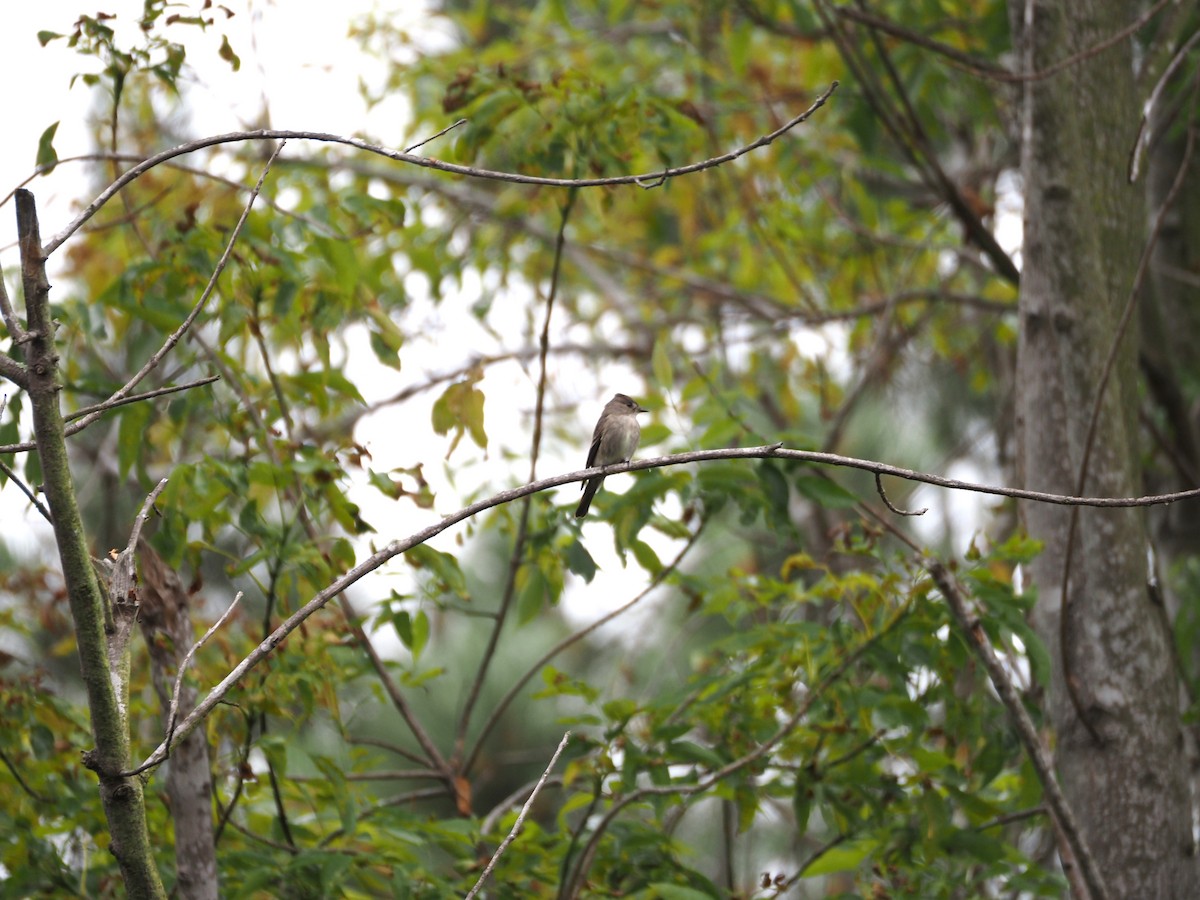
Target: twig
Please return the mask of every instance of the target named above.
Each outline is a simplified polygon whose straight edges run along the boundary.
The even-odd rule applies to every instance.
[[[135,552],[144,523],[148,519],[150,510],[166,486],[169,479],[163,477],[146,497],[133,525],[130,538],[126,546],[116,557],[112,565],[110,579],[110,595],[114,603],[136,603],[136,593]]]
[[[1150,141],[1150,129],[1151,117],[1163,91],[1173,74],[1187,57],[1191,50],[1200,40],[1200,30],[1197,30],[1175,53],[1143,105],[1143,111],[1138,133],[1131,151],[1127,177],[1131,184],[1139,178],[1141,154]]]
[[[0,313],[7,328],[14,345],[20,345],[28,340],[24,329],[12,306],[3,277],[0,274]]]
[[[405,153],[409,153],[444,135],[453,129],[469,122],[466,118],[460,118],[455,122],[439,131],[435,134],[417,143],[405,148]]]
[[[209,639],[227,620],[243,597],[243,592],[238,591],[227,609],[213,624],[192,646],[187,652],[177,671],[173,694],[168,716],[167,741],[169,743],[174,733],[184,676],[195,655]]]
[[[545,770],[520,812],[511,830],[495,852],[476,883],[466,895],[464,900],[471,900],[476,896],[491,873],[502,854],[515,839],[520,830],[522,825],[538,794],[548,778],[558,759],[568,743],[571,734],[568,730],[564,735]]]
[[[562,639],[527,668],[523,675],[513,683],[505,694],[492,708],[488,717],[475,740],[473,748],[465,757],[461,770],[465,775],[472,769],[487,737],[516,697],[525,686],[549,661],[599,628],[623,614],[639,603],[661,584],[669,573],[675,570],[688,552],[695,544],[707,520],[701,520],[700,524],[691,535],[672,561],[655,574],[647,586],[630,600],[581,629]]]
[[[985,823],[976,826],[973,830],[982,831],[1004,826],[1028,819],[1046,815],[1047,809],[1040,805],[999,816]]]
[[[168,477],[163,477],[155,486],[145,499],[131,531],[131,536],[126,548],[125,552],[132,555],[140,537],[141,531],[155,502],[167,485]]]
[[[946,602],[963,636],[970,644],[987,671],[992,684],[1009,714],[1019,738],[1038,776],[1059,843],[1069,852],[1062,855],[1064,868],[1069,868],[1071,856],[1080,867],[1092,900],[1106,900],[1108,893],[1098,867],[1084,838],[1074,814],[1054,774],[1051,758],[1043,745],[1016,689],[997,656],[978,618],[971,612],[959,587],[939,560],[927,557],[923,563]]]
[[[522,507],[517,532],[509,562],[506,583],[488,641],[460,714],[456,739],[456,756],[461,753],[473,709],[480,693],[515,594],[518,574],[524,554],[533,495],[528,495]],[[573,189],[562,208],[539,347],[539,377],[536,397],[534,423],[530,454],[530,480],[535,480],[541,442],[547,372],[547,358],[549,347],[549,330],[559,283],[566,228],[576,195]]]
[[[20,772],[4,750],[0,749],[0,759],[9,770],[19,787],[32,799],[40,804],[50,804],[52,801],[35,790],[25,781]]]
[[[847,832],[836,836],[818,847],[800,864],[795,873],[779,887],[783,890],[791,889],[803,876],[805,871],[824,855],[852,837],[851,833]]]
[[[929,508],[924,508],[914,511],[908,511],[897,508],[888,498],[883,486],[881,473],[875,472],[875,481],[877,492],[880,498],[889,510],[898,515],[905,516],[920,516],[925,514]]]
[[[207,385],[219,380],[222,376],[214,375],[177,385],[165,387],[137,394],[125,396],[118,399],[110,399],[98,404],[94,404],[80,409],[64,417],[64,422],[70,422],[95,413],[102,413],[126,405]]]
[[[789,450],[774,444],[760,447],[697,451],[586,469],[549,477],[495,494],[445,516],[437,522],[405,538],[393,541],[341,575],[283,622],[232,670],[187,717],[177,730],[184,735],[197,725],[252,668],[268,655],[310,616],[362,578],[388,561],[427,541],[453,526],[486,510],[540,491],[597,476],[667,467],[686,463],[722,459],[778,458],[859,469],[949,488],[1044,502],[1060,505],[1118,508],[1160,505],[1200,496],[1200,488],[1180,492],[1131,498],[1079,497],[964,482],[870,461],[814,451]],[[161,762],[169,747],[165,741],[133,772],[141,772]]]
[[[161,361],[166,355],[186,334],[206,304],[227,264],[237,240],[273,163],[285,145],[284,141],[274,149],[263,170],[226,244],[224,251],[200,296],[186,318],[132,378],[112,395],[106,403],[125,398]],[[79,420],[77,427],[81,429],[97,419],[102,413],[98,411],[88,414]],[[47,256],[52,252],[48,248],[45,252]]]
[[[48,509],[40,502],[35,493],[17,474],[14,470],[2,461],[0,461],[0,471],[6,478],[17,486],[27,497],[35,508],[43,517],[46,521],[53,525],[53,519]]]
[[[730,152],[699,162],[646,174],[576,179],[535,176],[476,168],[393,150],[356,138],[320,132],[261,129],[249,132],[233,132],[194,140],[158,153],[131,168],[110,185],[69,224],[45,244],[44,252],[47,256],[54,251],[121,189],[154,167],[178,156],[220,144],[262,140],[309,140],[342,144],[394,160],[449,173],[512,183],[570,188],[627,185],[635,184],[645,186],[723,165],[773,142],[809,118],[828,101],[838,86],[836,80],[809,108],[773,131]]]
[[[543,778],[547,786],[561,786],[565,780],[560,776],[552,776],[548,779],[543,777],[536,782],[525,783],[499,802],[480,822],[480,834],[487,834],[495,827],[500,817],[507,811],[527,797],[536,785],[541,785]]]

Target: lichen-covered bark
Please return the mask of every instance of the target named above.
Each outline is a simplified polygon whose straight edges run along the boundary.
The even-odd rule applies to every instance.
[[[1143,104],[1135,88],[1131,47],[1127,40],[1025,87],[1022,147],[1025,205],[1017,411],[1024,487],[1070,494],[1076,490],[1096,391],[1104,392],[1084,493],[1128,497],[1140,491],[1137,419],[1136,316],[1122,340],[1108,384],[1101,388],[1104,363],[1118,330],[1147,232],[1142,187],[1128,184],[1125,170]],[[1147,539],[1141,510],[1078,510],[1069,575],[1064,579],[1072,509],[1027,503],[1022,511],[1027,530],[1047,545],[1029,571],[1038,589],[1036,624],[1056,661],[1049,705],[1057,736],[1057,770],[1113,897],[1185,897],[1196,888],[1198,872],[1191,849],[1190,802],[1180,736],[1178,690],[1165,621],[1148,588]],[[1136,10],[1121,0],[1038,0],[1021,32],[1025,64],[1039,71],[1097,43],[1127,25]],[[1014,19],[1023,20],[1027,3],[1014,0]],[[1085,723],[1066,689],[1070,677]]]
[[[84,763],[99,775],[99,791],[109,828],[111,851],[120,864],[128,897],[156,899],[165,895],[149,843],[142,786],[138,779],[120,776],[129,766],[129,744],[126,711],[122,706],[125,680],[109,665],[105,602],[89,553],[70,472],[59,400],[58,361],[54,340],[55,325],[50,314],[45,267],[33,194],[19,189],[16,196],[28,330],[33,335],[25,350],[28,385],[37,450],[43,473],[43,489],[53,520],[54,535],[73,618],[82,677],[87,694],[95,747],[84,754]]]

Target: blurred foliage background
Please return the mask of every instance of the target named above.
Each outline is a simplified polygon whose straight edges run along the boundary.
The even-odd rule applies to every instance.
[[[213,297],[148,387],[219,375],[215,384],[116,409],[70,440],[94,554],[125,546],[134,515],[158,478],[170,477],[148,539],[187,587],[197,625],[206,627],[241,589],[244,604],[198,656],[188,681],[206,690],[285,618],[358,558],[484,495],[582,464],[592,421],[615,389],[648,405],[641,455],[779,442],[994,483],[1014,483],[1012,429],[1020,227],[1019,110],[1007,6],[998,2],[548,2],[447,1],[417,31],[397,29],[385,8],[351,25],[363,53],[392,62],[386,83],[363,86],[372,101],[404,97],[414,143],[463,118],[467,122],[415,152],[486,169],[571,178],[649,173],[723,154],[770,132],[841,83],[808,122],[729,164],[655,185],[567,190],[448,175],[328,143],[290,141],[274,165]],[[568,728],[568,751],[493,876],[493,897],[1061,896],[1065,890],[1037,784],[1002,709],[916,556],[871,514],[882,509],[869,476],[775,461],[729,461],[610,477],[584,524],[574,520],[574,486],[497,508],[402,557],[309,620],[207,719],[221,896],[461,896],[476,880]],[[180,324],[206,284],[271,147],[250,140],[178,159],[142,175],[65,244],[67,275],[54,291],[68,412],[109,397]],[[65,596],[49,554],[23,555],[0,543],[1,862],[6,895],[121,893],[92,779],[78,760],[89,741]],[[164,4],[147,3],[132,47],[98,15],[57,38],[98,59],[96,148],[92,186],[101,189],[126,163],[186,138],[188,36],[221,20],[208,6],[171,21]],[[1034,711],[1050,663],[1024,618],[1035,597],[1013,575],[1038,549],[1018,532],[1013,504],[945,495],[895,482],[887,490],[898,508],[934,507],[922,520],[887,521],[933,552],[951,558]],[[141,645],[135,647],[132,722],[139,759],[162,739],[162,710]],[[151,830],[170,886],[172,816],[157,774],[147,784]],[[18,391],[0,419],[0,444],[29,438]],[[1189,546],[1166,577],[1185,596],[1197,575]],[[39,483],[36,453],[0,455],[27,484]],[[1170,482],[1165,449],[1148,448],[1148,481]],[[589,623],[628,603],[613,625],[590,631]],[[1190,605],[1178,620],[1185,644],[1197,621]],[[1190,370],[1179,389],[1194,403],[1198,383]],[[231,66],[251,50],[223,44]],[[1153,23],[1134,39],[1153,47]]]

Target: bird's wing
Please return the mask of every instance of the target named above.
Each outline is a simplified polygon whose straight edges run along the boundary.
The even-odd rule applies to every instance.
[[[590,468],[594,466],[601,442],[601,434],[598,427],[594,433],[592,442],[590,446],[585,468]]]

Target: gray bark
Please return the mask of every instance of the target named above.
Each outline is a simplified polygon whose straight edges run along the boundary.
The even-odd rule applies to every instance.
[[[213,821],[213,793],[209,749],[204,728],[197,728],[175,746],[168,764],[166,787],[174,826],[177,881],[175,893],[184,900],[218,900],[218,876]],[[189,614],[189,597],[177,575],[144,540],[139,547],[143,584],[140,619],[150,652],[153,680],[163,705],[165,727],[176,674],[187,652],[197,638]],[[180,694],[179,721],[195,707],[197,690],[185,682]]]
[[[1101,387],[1102,373],[1131,290],[1146,231],[1142,187],[1128,184],[1125,171],[1141,110],[1128,40],[1052,75],[1026,83],[1022,137],[1025,221],[1021,290],[1017,412],[1021,473],[1025,488],[1073,493],[1077,487],[1096,392],[1104,391],[1084,492],[1090,495],[1130,496],[1140,493],[1135,316],[1124,336],[1108,383]],[[1147,539],[1143,513],[1137,510],[1079,510],[1024,503],[1022,517],[1030,534],[1045,542],[1045,549],[1028,571],[1039,592],[1034,623],[1055,660],[1048,711],[1056,733],[1058,774],[1099,865],[1112,898],[1182,898],[1196,895],[1198,871],[1191,849],[1191,809],[1181,737],[1177,682],[1165,618],[1148,589]],[[1021,34],[1026,65],[1039,71],[1095,44],[1128,24],[1136,10],[1122,0],[1039,0]],[[1077,515],[1069,572],[1064,577],[1072,515]],[[1025,0],[1014,0],[1015,19],[1025,15]]]

